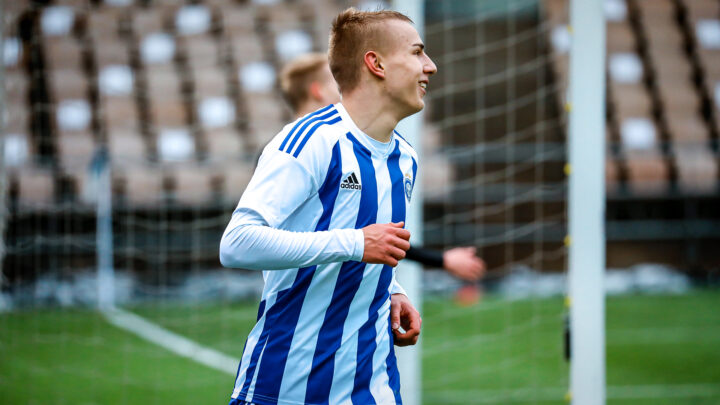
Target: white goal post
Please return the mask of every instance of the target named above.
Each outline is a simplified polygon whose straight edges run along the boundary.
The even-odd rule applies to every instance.
[[[605,405],[605,318],[604,295],[605,239],[604,230],[605,198],[604,177],[605,135],[605,24],[602,0],[571,0],[570,15],[572,42],[570,51],[568,152],[569,156],[569,193],[568,197],[569,257],[569,291],[571,339],[570,394],[574,405]]]

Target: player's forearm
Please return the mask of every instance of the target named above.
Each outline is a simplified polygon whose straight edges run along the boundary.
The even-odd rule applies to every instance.
[[[364,246],[362,231],[353,229],[338,229],[320,232],[294,232],[272,228],[261,224],[244,223],[228,228],[223,236],[220,246],[220,262],[226,267],[251,269],[256,270],[274,270],[305,267],[319,264],[362,259]]]
[[[406,259],[418,262],[425,265],[430,266],[437,268],[444,268],[444,259],[443,254],[444,253],[421,247],[411,247],[407,252]]]

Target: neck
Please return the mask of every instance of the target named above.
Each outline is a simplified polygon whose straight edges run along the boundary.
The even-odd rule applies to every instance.
[[[386,143],[390,141],[392,137],[392,132],[402,118],[392,109],[392,105],[388,100],[386,96],[380,92],[380,89],[369,86],[359,86],[348,94],[344,94],[342,103],[350,116],[359,129],[374,139],[381,142]]]
[[[297,110],[295,114],[295,118],[299,118],[315,111],[325,106],[330,103],[324,104],[313,102],[309,102],[300,106]]]

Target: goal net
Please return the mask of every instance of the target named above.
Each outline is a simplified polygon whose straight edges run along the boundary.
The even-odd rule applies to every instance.
[[[330,19],[347,4],[373,8],[377,2],[314,1],[152,0],[60,0],[52,2],[18,1],[2,3],[3,104],[0,307],[0,394],[8,403],[223,403],[230,395],[243,342],[255,320],[262,277],[256,272],[222,269],[217,258],[220,236],[250,177],[260,148],[292,117],[279,95],[276,73],[282,64],[301,53],[326,50]],[[425,43],[439,70],[429,86],[423,136],[424,242],[430,249],[475,246],[489,269],[480,282],[464,283],[436,269],[425,270],[422,353],[422,398],[425,403],[537,403],[561,401],[567,389],[567,366],[563,357],[563,322],[565,203],[563,89],[556,77],[557,62],[548,41],[553,33],[545,21],[543,3],[529,0],[495,1],[425,1]]]
[[[563,356],[563,295],[565,288],[566,191],[563,87],[556,77],[556,65],[563,62],[554,55],[550,43],[552,28],[546,23],[544,4],[537,1],[427,2],[425,36],[429,51],[439,68],[434,78],[427,115],[425,162],[425,244],[441,249],[473,245],[487,264],[487,273],[480,283],[463,284],[440,272],[426,272],[424,309],[423,384],[424,401],[448,403],[534,403],[562,401],[567,391],[567,366]],[[434,287],[438,298],[430,298]]]

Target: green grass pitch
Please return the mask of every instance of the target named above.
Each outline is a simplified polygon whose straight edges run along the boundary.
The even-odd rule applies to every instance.
[[[77,310],[43,310],[0,314],[0,404],[227,404],[234,377],[182,358],[111,325],[99,313]],[[424,304],[422,346],[424,402],[428,404],[560,404],[565,402],[569,367],[562,357],[562,325],[564,308],[560,298],[505,301],[491,296],[478,304],[467,307],[457,306],[452,300],[428,299]],[[607,302],[607,363],[608,405],[689,404],[720,404],[720,291],[697,291],[686,295],[635,295],[609,298]],[[168,329],[219,351],[239,358],[246,335],[254,322],[257,302],[216,305],[171,305],[134,307],[132,311]]]

